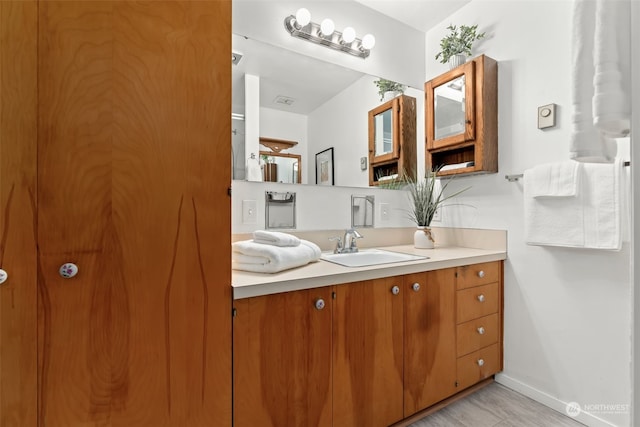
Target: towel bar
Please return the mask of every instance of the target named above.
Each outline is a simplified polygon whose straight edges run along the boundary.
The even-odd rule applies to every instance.
[[[505,179],[510,182],[514,182],[520,180],[518,179],[523,178],[524,174],[508,174],[510,175],[505,175]],[[631,165],[630,161],[625,161],[623,164],[624,167],[627,167]]]

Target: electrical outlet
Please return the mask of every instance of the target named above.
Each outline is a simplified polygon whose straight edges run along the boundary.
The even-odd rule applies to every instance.
[[[380,203],[380,213],[381,221],[389,221],[389,204],[387,203]]]
[[[255,200],[242,200],[242,220],[243,224],[257,224],[257,204]]]
[[[442,220],[442,218],[441,207],[440,207],[436,209],[433,216],[432,221],[441,222]]]

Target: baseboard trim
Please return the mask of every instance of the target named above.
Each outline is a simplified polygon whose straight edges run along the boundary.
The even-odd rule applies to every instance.
[[[500,384],[530,398],[568,417],[566,410],[568,402],[562,401],[546,393],[514,379],[503,373],[495,374],[495,381]],[[616,427],[616,426],[594,415],[587,412],[582,411],[576,416],[571,418],[590,427]]]

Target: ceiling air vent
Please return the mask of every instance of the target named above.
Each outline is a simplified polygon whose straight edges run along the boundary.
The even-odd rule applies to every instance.
[[[286,96],[280,95],[276,97],[274,101],[275,104],[281,104],[289,106],[292,105],[295,101],[295,99]]]

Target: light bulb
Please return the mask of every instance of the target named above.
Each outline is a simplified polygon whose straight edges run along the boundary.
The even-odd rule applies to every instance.
[[[333,33],[335,29],[335,25],[333,21],[331,19],[327,18],[321,22],[321,27],[320,25],[322,35],[325,36],[329,36]]]
[[[375,37],[371,34],[367,34],[363,37],[362,42],[362,46],[363,48],[368,50],[372,49],[375,45]]]
[[[355,30],[351,27],[346,27],[343,32],[342,35],[342,40],[343,42],[348,44],[352,43],[355,39],[356,38],[356,34]]]
[[[307,25],[308,25],[311,20],[311,15],[308,9],[304,8],[301,8],[297,10],[295,17],[297,24],[303,27]]]

